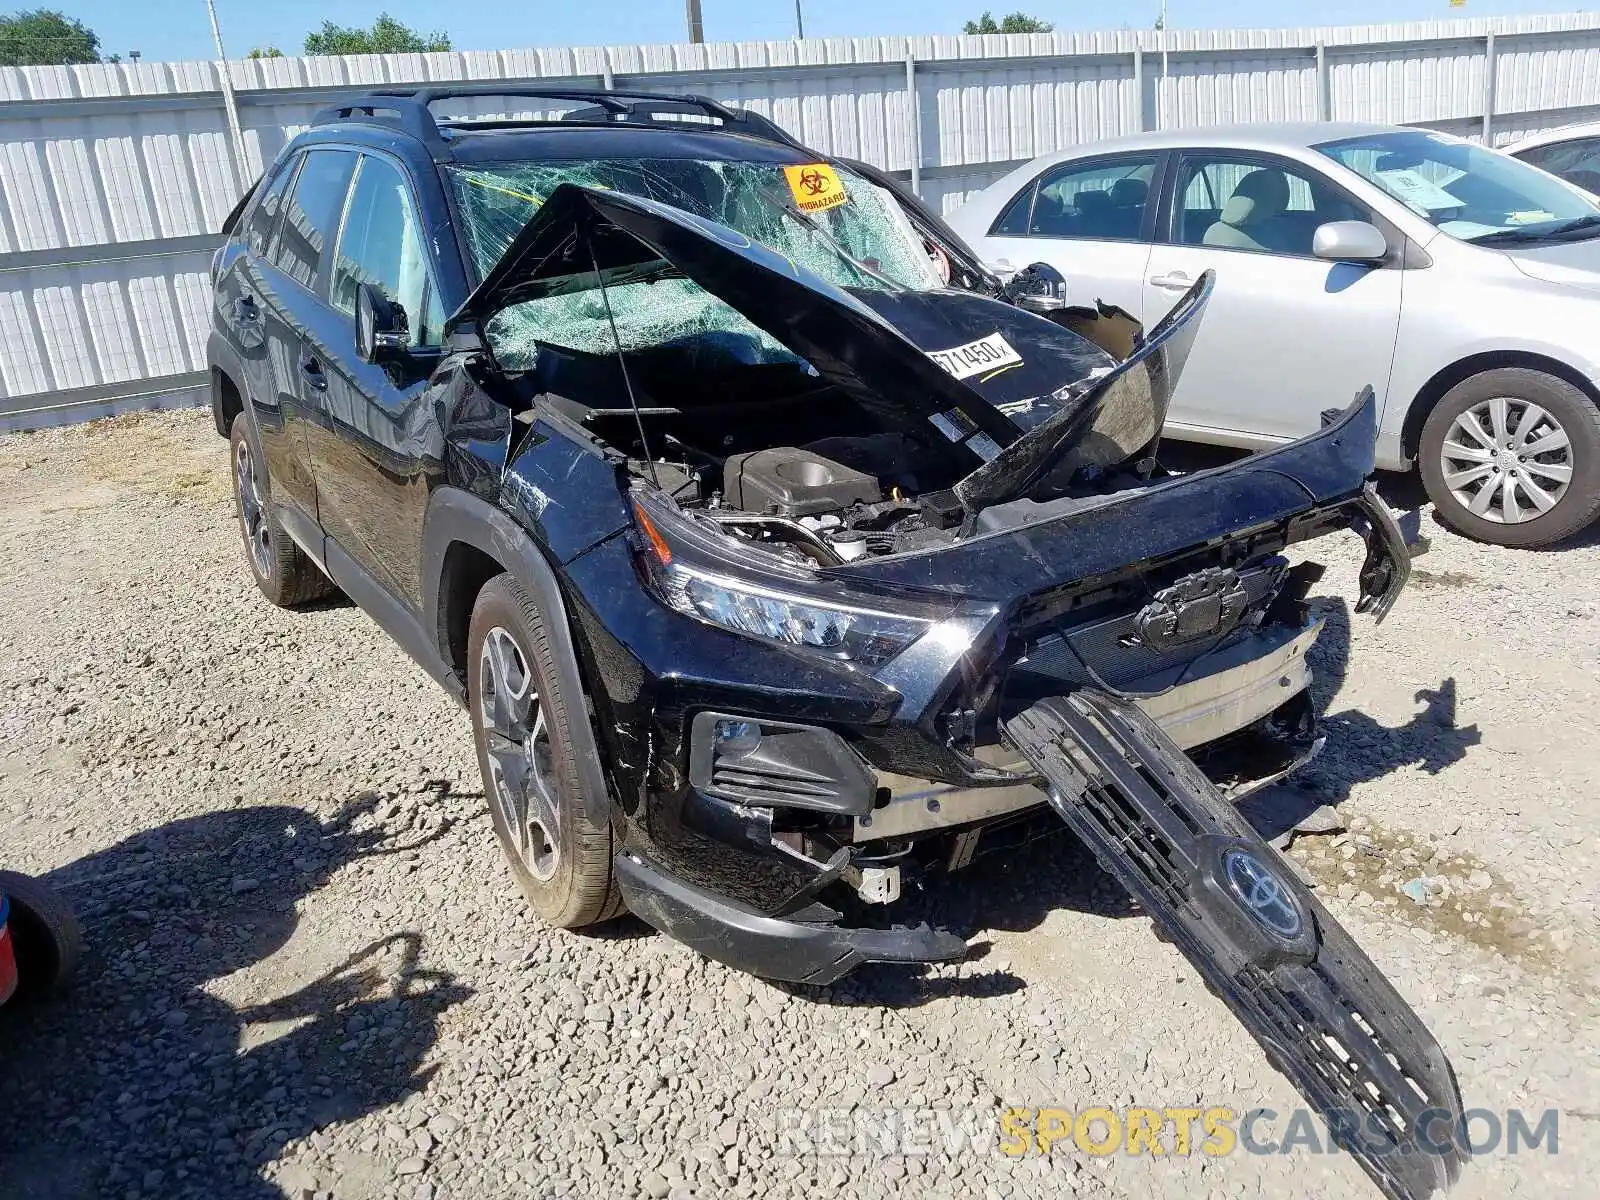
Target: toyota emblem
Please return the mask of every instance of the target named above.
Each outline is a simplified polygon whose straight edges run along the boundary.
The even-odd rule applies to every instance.
[[[1293,940],[1299,936],[1304,925],[1299,904],[1289,889],[1272,869],[1246,849],[1232,849],[1225,854],[1223,862],[1227,883],[1249,913],[1268,930],[1286,940]]]

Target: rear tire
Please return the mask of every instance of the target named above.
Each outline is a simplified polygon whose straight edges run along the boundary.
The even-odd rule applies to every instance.
[[[1474,375],[1448,391],[1428,416],[1419,441],[1419,466],[1424,486],[1440,518],[1452,528],[1476,540],[1511,547],[1541,547],[1563,540],[1591,524],[1600,512],[1600,409],[1580,388],[1547,373],[1525,368],[1501,368]]]
[[[577,928],[617,917],[624,907],[613,874],[612,830],[609,823],[597,825],[589,821],[571,733],[574,721],[588,721],[583,697],[563,694],[544,622],[535,604],[511,576],[502,574],[486,583],[474,606],[468,637],[469,705],[485,794],[494,828],[516,881],[532,906],[554,927]]]
[[[17,999],[41,995],[59,988],[73,972],[81,952],[81,933],[79,925],[67,904],[55,891],[33,877],[9,871],[0,871],[0,891],[10,899],[10,916],[7,923],[14,949],[18,974]]]
[[[266,598],[276,606],[289,608],[327,597],[335,590],[332,583],[290,538],[278,522],[272,508],[265,462],[243,416],[236,416],[230,427],[230,472],[246,559],[256,584]]]

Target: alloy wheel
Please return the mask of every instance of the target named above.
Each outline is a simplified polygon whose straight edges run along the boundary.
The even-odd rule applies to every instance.
[[[252,454],[247,440],[240,439],[235,452],[235,470],[241,527],[248,551],[258,574],[264,579],[270,576],[272,562],[270,540]]]
[[[1495,397],[1477,403],[1457,415],[1446,434],[1440,450],[1441,477],[1457,501],[1473,515],[1495,523],[1518,524],[1535,519],[1552,510],[1565,494],[1573,477],[1572,446],[1566,430],[1548,410],[1530,401],[1511,397]]]
[[[509,631],[496,625],[485,636],[480,655],[478,688],[480,717],[491,771],[492,798],[527,870],[542,883],[553,877],[560,863],[560,805],[556,771],[546,715],[523,651]]]

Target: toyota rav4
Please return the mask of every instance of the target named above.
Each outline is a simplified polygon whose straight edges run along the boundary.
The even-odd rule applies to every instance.
[[[339,588],[469,709],[491,817],[517,882],[546,922],[571,929],[631,912],[710,957],[775,978],[826,984],[863,962],[930,963],[964,956],[960,936],[892,920],[903,888],[1045,825],[1069,824],[1190,957],[1392,1195],[1424,1195],[1454,1174],[1455,1085],[1438,1047],[1396,992],[1228,802],[1318,749],[1306,655],[1321,629],[1303,601],[1321,569],[1283,556],[1295,543],[1354,528],[1369,548],[1356,607],[1382,617],[1403,585],[1409,561],[1392,519],[1368,486],[1376,422],[1370,389],[1307,439],[1208,472],[1169,474],[1157,454],[1166,405],[1209,296],[1209,276],[1148,333],[1111,308],[1068,308],[1048,267],[1000,285],[937,217],[878,170],[817,155],[759,116],[689,96],[439,89],[365,96],[329,110],[293,139],[231,217],[217,258],[210,358],[217,430],[229,438],[246,561],[270,601],[293,606]],[[1407,1154],[1424,1140],[1438,1117],[1437,1154]]]

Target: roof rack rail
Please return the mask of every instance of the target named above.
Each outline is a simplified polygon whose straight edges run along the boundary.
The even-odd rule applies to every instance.
[[[700,95],[531,86],[523,84],[484,84],[375,90],[322,109],[313,119],[313,125],[349,120],[393,126],[434,146],[443,145],[441,131],[458,123],[436,117],[429,106],[443,100],[477,97],[504,97],[575,102],[585,106],[561,115],[555,122],[501,120],[492,123],[503,128],[558,123],[612,124],[617,123],[681,127],[683,115],[704,117],[711,127],[797,148],[804,148],[798,140],[766,117],[746,109],[732,108]]]

